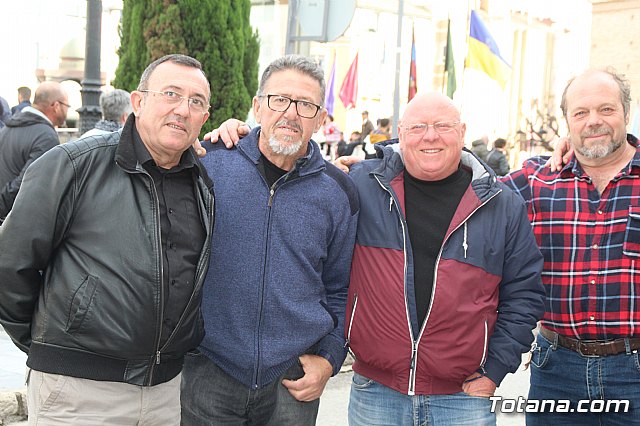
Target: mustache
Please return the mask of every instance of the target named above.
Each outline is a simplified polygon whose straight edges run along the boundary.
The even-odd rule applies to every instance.
[[[604,134],[611,135],[612,133],[611,129],[610,129],[606,127],[600,127],[598,128],[585,130],[582,134],[583,137],[587,137]]]
[[[298,122],[292,121],[290,121],[286,119],[283,119],[278,121],[275,125],[275,127],[286,126],[291,127],[300,132],[302,132],[302,129]]]

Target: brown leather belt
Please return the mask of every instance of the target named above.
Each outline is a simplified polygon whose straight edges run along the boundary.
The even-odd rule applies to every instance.
[[[540,329],[540,334],[552,343],[557,340],[557,345],[576,352],[582,355],[592,357],[614,355],[626,352],[625,340],[629,341],[630,350],[634,351],[640,349],[640,337],[620,338],[612,340],[579,340],[560,335],[541,326]]]

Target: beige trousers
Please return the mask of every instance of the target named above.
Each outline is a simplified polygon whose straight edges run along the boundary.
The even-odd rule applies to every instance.
[[[181,374],[168,382],[159,385],[148,387],[116,382],[97,381],[30,370],[28,374],[28,387],[27,398],[29,417],[29,425],[139,425],[143,426],[162,425],[179,425],[181,416],[180,405],[180,392]]]

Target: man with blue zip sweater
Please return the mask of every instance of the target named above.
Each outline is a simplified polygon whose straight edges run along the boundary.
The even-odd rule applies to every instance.
[[[323,106],[325,84],[322,69],[304,56],[291,55],[274,60],[264,71],[258,93],[253,100],[253,112],[260,125],[229,151],[221,143],[213,146],[202,161],[215,183],[216,223],[212,240],[212,254],[204,290],[202,309],[207,334],[197,353],[189,355],[185,362],[182,389],[182,422],[186,425],[232,424],[314,425],[320,396],[328,379],[338,372],[346,354],[343,330],[347,291],[359,206],[357,193],[351,180],[334,166],[324,161],[317,144],[309,139],[322,124],[327,113]]]

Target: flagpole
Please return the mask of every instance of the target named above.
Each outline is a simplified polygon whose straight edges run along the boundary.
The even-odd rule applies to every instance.
[[[394,97],[394,108],[392,128],[392,135],[394,138],[398,136],[397,129],[399,118],[399,102],[400,90],[399,86],[400,72],[401,44],[402,34],[402,25],[404,4],[404,0],[399,0],[398,5],[397,41],[396,60],[395,80]]]

